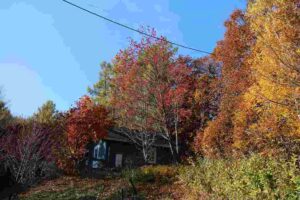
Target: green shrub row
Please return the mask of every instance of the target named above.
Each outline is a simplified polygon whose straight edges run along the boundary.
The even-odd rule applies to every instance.
[[[179,179],[190,188],[198,194],[205,194],[210,197],[207,199],[288,199],[300,200],[300,172],[298,167],[297,169],[296,158],[289,161],[283,159],[267,158],[255,155],[249,158],[229,160],[212,160],[204,159],[200,160],[192,166],[184,166],[179,171]]]
[[[134,183],[148,183],[155,182],[159,184],[166,184],[173,180],[176,176],[178,172],[177,168],[173,166],[166,166],[159,165],[155,166],[145,166],[140,168],[132,169],[128,169],[123,171],[122,174],[124,178],[133,180]]]

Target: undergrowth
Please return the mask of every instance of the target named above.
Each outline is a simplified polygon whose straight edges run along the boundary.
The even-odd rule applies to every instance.
[[[219,160],[213,160],[203,159],[196,162],[194,166],[184,166],[180,168],[179,178],[185,185],[195,191],[197,195],[206,194],[209,199],[268,199],[283,199],[300,200],[300,172],[296,164],[296,158],[289,161],[278,158],[266,158],[256,155],[249,158],[228,160],[217,159]]]

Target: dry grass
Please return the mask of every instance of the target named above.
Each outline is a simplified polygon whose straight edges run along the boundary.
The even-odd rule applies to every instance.
[[[128,181],[122,178],[106,179],[96,179],[64,176],[57,179],[41,183],[37,186],[32,188],[28,191],[20,195],[20,199],[27,200],[52,200],[87,199],[113,199],[113,196],[119,192],[121,188],[130,188]],[[142,199],[156,200],[163,199],[165,200],[170,199],[182,199],[183,193],[184,190],[180,184],[175,182],[171,183],[164,184],[153,182],[155,183],[140,183],[136,184],[137,189],[139,194],[144,197]]]
[[[61,199],[65,200],[72,199],[106,199],[121,188],[127,185],[126,181],[122,179],[98,179],[84,178],[76,177],[64,176],[57,179],[41,183],[41,184],[20,195],[20,198],[25,200],[50,199],[57,200]]]

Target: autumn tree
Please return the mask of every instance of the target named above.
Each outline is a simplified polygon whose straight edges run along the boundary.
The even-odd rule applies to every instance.
[[[61,137],[61,129],[57,127],[56,128],[41,124],[28,120],[19,118],[10,123],[6,129],[6,134],[0,138],[0,163],[11,172],[12,180],[22,187],[26,188],[30,186],[43,178],[51,177],[55,171],[51,168],[55,162],[55,155],[54,150],[60,148],[57,142]]]
[[[195,60],[195,67],[193,67],[193,74],[196,79],[196,88],[194,92],[194,97],[196,104],[196,109],[192,109],[199,113],[197,113],[198,117],[198,121],[200,124],[199,129],[203,130],[206,126],[207,122],[215,118],[218,112],[220,97],[220,79],[221,77],[220,72],[221,68],[219,63],[209,57],[199,59]]]
[[[240,148],[245,150],[245,144],[250,144],[254,147],[254,151],[269,154],[274,154],[283,153],[289,156],[293,153],[299,152],[300,125],[299,111],[300,95],[300,53],[299,49],[300,39],[300,24],[299,1],[295,0],[288,0],[284,1],[278,0],[256,0],[248,2],[247,17],[251,28],[256,38],[256,42],[252,49],[253,56],[250,61],[251,65],[251,69],[255,82],[244,96],[244,110],[251,112],[255,119],[247,127],[242,138],[240,136],[236,142]],[[236,118],[239,124],[246,119],[243,111],[236,114]],[[251,138],[244,136],[249,135]]]
[[[253,43],[253,35],[242,11],[237,10],[234,11],[229,20],[225,22],[226,29],[227,28],[224,39],[218,43],[213,55],[213,58],[222,63],[221,98],[219,112],[216,118],[210,122],[204,132],[200,131],[198,138],[201,141],[199,147],[198,152],[201,152],[208,156],[223,157],[232,155],[233,151],[233,138],[234,120],[233,118],[234,114],[239,107],[243,99],[242,96],[251,85],[251,76],[249,65],[247,61],[251,54],[251,47]]]
[[[114,88],[112,98],[112,104],[118,115],[118,119],[119,125],[143,133],[154,136],[159,133],[163,137],[169,142],[170,149],[174,157],[179,152],[178,143],[179,126],[181,121],[191,114],[189,110],[183,107],[184,101],[189,94],[189,89],[188,91],[190,70],[185,63],[176,57],[176,50],[163,38],[158,39],[144,38],[139,42],[132,41],[128,48],[119,52],[114,61],[114,67],[115,77],[112,79]],[[148,141],[143,141],[142,145],[146,143],[148,144],[142,147],[143,151],[148,151],[149,147],[149,140],[154,140],[151,136]],[[154,36],[157,34],[153,31],[150,33]]]
[[[87,151],[87,145],[91,142],[97,142],[106,136],[110,127],[111,127],[113,123],[109,116],[109,113],[106,108],[101,105],[95,103],[87,96],[83,96],[76,104],[76,106],[70,109],[65,115],[65,120],[66,132],[63,146],[60,153],[61,158],[58,161],[58,165],[68,173],[75,173],[80,167],[84,159],[84,156]]]
[[[201,139],[202,149],[206,155],[217,156],[227,156],[243,154],[259,153],[277,155],[282,153],[289,156],[299,151],[299,84],[300,77],[299,70],[300,59],[299,52],[299,2],[295,0],[282,1],[278,0],[254,0],[248,2],[246,13],[235,11],[232,15],[230,20],[225,23],[227,29],[224,40],[219,42],[213,57],[222,62],[222,91],[220,111],[216,119],[211,122],[205,130]]]
[[[201,139],[202,135],[196,133],[203,131],[206,127],[208,122],[215,118],[217,114],[219,106],[220,96],[220,88],[221,68],[220,63],[211,58],[212,57],[207,56],[202,58],[194,59],[186,57],[182,57],[179,59],[184,59],[188,66],[192,70],[190,77],[191,81],[189,81],[189,90],[192,95],[187,98],[184,102],[183,106],[191,110],[191,114],[186,120],[182,121],[181,128],[180,132],[184,132],[186,134],[181,134],[180,140],[181,142],[181,149],[184,151],[181,156],[189,156],[193,154],[194,148],[198,149],[201,145]]]

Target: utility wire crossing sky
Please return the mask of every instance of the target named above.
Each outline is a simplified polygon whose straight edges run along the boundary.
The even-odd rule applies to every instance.
[[[133,31],[146,36],[149,37],[154,38],[158,40],[162,40],[162,38],[156,37],[149,34],[141,31],[137,29],[135,29],[131,27],[116,21],[108,18],[96,13],[89,10],[71,2],[66,0],[62,0],[62,1],[71,5],[77,8],[93,15],[108,21],[115,24]],[[202,50],[190,47],[180,44],[164,39],[167,42],[173,45],[183,48],[198,52],[206,54],[212,54],[212,53]]]
[[[187,1],[161,0],[142,1],[138,0],[51,0],[47,1],[33,0],[0,0],[0,23],[1,27],[0,38],[0,87],[2,91],[2,95],[14,115],[29,116],[36,112],[39,107],[48,100],[54,101],[59,111],[67,110],[82,96],[87,94],[87,87],[93,85],[99,78],[100,63],[104,61],[110,62],[120,50],[128,47],[131,38],[138,42],[143,34],[149,37],[148,32],[139,29],[140,25],[147,27],[153,27],[159,36],[165,36],[168,42],[178,47],[178,55],[187,55],[193,58],[209,55],[213,50],[217,42],[223,38],[225,29],[223,24],[229,17],[233,10],[238,8],[245,9],[245,0],[232,0],[228,1],[212,0],[207,1],[191,0]]]

